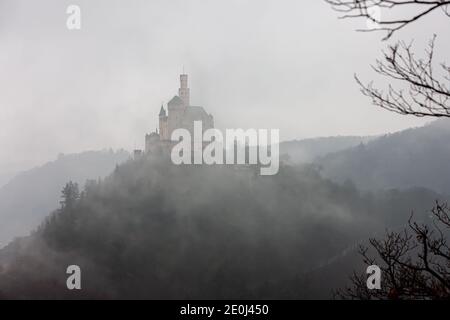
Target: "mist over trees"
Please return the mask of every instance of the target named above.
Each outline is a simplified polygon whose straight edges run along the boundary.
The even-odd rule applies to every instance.
[[[450,119],[442,119],[418,128],[413,128],[374,139],[367,143],[361,143],[355,147],[329,154],[316,159],[315,163],[323,176],[339,183],[343,183],[347,180],[351,180],[359,190],[371,190],[395,188],[402,189],[416,187],[424,187],[443,194],[450,194],[450,180],[447,173],[450,172],[450,146],[448,142],[450,138]]]
[[[324,179],[310,166],[302,167],[282,166],[278,175],[271,177],[260,176],[256,167],[240,166],[175,166],[160,158],[142,157],[118,166],[111,175],[100,182],[91,181],[79,192],[74,184],[68,183],[64,189],[61,207],[48,217],[32,236],[16,240],[0,252],[0,288],[5,298],[167,298],[171,299],[218,298],[296,298],[331,297],[331,289],[346,284],[347,271],[355,265],[348,265],[333,274],[333,283],[319,281],[304,285],[312,272],[331,263],[330,258],[357,244],[369,234],[380,232],[388,225],[397,226],[408,217],[410,204],[425,211],[424,204],[434,201],[436,193],[422,189],[403,191],[362,194],[351,184],[341,186]],[[73,264],[79,265],[83,271],[83,291],[70,293],[65,286],[65,268]]]
[[[426,126],[380,137],[335,137],[286,142],[279,145],[283,154],[279,175],[261,177],[258,166],[174,166],[167,158],[145,154],[131,159],[126,152],[69,156],[19,176],[0,189],[0,245],[8,243],[0,252],[0,299],[300,299],[337,297],[347,299],[449,299],[449,189],[449,122],[444,119]],[[442,36],[431,34],[427,49],[417,54],[417,44],[394,39],[400,32],[435,12],[449,17],[449,1],[357,0],[325,0],[346,18],[362,18],[379,26],[374,31],[384,32],[385,40],[393,41],[371,69],[389,86],[384,87],[356,76],[356,83],[372,105],[399,114],[419,117],[450,118],[449,97],[450,68],[447,63],[435,60]],[[104,91],[105,104],[130,101],[119,94],[109,95],[111,88],[123,88],[124,95],[148,90],[147,83],[139,80],[125,86],[120,82]],[[381,291],[367,291],[365,271],[368,264],[378,264],[383,272]],[[327,56],[321,56],[318,63],[310,63],[313,71],[301,73],[315,85],[329,74],[347,68],[316,70],[315,66],[331,61]],[[68,265],[81,266],[83,291],[69,291],[66,285]],[[259,97],[241,105],[262,102],[259,92],[283,79],[262,76],[250,96]],[[267,63],[286,56],[280,45],[293,41],[287,38],[273,45],[261,34],[261,42],[277,49],[277,55],[261,55],[261,62]],[[199,34],[199,38],[216,49],[229,49],[234,42],[224,42],[212,31],[211,37]],[[140,64],[125,64],[118,72],[158,69],[160,64],[146,66],[147,53]],[[254,78],[244,76],[237,69],[223,70],[250,82],[270,70],[259,69]],[[241,97],[233,93],[240,81],[229,81],[232,90],[212,97]],[[276,97],[287,94],[290,107],[293,95],[286,88],[274,92]],[[391,14],[374,17],[370,10],[375,7]],[[250,50],[243,57],[250,62],[258,51]],[[87,68],[83,68],[94,79],[107,79],[111,74],[98,78]],[[208,18],[226,17],[220,9]],[[172,52],[180,47],[162,47],[161,52]],[[112,67],[117,65],[116,57],[127,59],[119,55],[110,59]],[[204,50],[207,54],[200,61],[221,61],[207,59],[211,50]],[[154,38],[148,37],[149,47],[157,45]],[[146,17],[131,29],[143,27]],[[249,33],[242,32],[243,43],[247,42]],[[247,12],[242,11],[243,21],[248,22]],[[297,88],[306,89],[302,80]],[[293,57],[298,58],[296,50],[291,50]],[[151,93],[165,90],[160,86]],[[23,237],[9,241],[20,233]],[[295,100],[302,96],[294,91]],[[319,47],[311,46],[310,54]],[[148,50],[133,50],[144,54]],[[92,113],[87,103],[87,115]]]
[[[57,207],[62,188],[69,181],[83,185],[87,179],[98,179],[109,175],[116,165],[125,161],[130,157],[129,153],[123,150],[115,151],[89,151],[78,154],[61,155],[55,160],[43,165],[21,173],[16,176],[0,189],[0,248],[17,236],[24,236],[37,227],[48,214]]]
[[[359,145],[362,143],[366,143],[376,138],[376,137],[345,136],[344,136],[339,136],[335,137],[327,137],[315,138],[300,140],[285,141],[280,143],[280,153],[282,156],[282,160],[291,164],[307,164],[316,162],[318,158],[326,156],[326,155],[346,150]]]

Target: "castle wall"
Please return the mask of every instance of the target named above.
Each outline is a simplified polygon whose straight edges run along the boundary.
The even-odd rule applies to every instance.
[[[167,131],[168,139],[170,139],[173,131],[178,128],[182,128],[183,126],[182,121],[184,112],[184,108],[174,108],[169,111],[168,121],[167,125],[168,129]]]

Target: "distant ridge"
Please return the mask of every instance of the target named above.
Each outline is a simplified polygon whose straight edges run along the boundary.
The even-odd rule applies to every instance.
[[[48,213],[56,208],[60,198],[61,190],[65,183],[71,180],[83,186],[87,179],[95,179],[102,178],[111,173],[116,165],[122,163],[130,157],[129,153],[123,150],[116,151],[108,150],[101,151],[91,151],[75,154],[61,155],[55,160],[17,175],[0,189],[0,247],[6,245],[13,237],[26,235],[41,222]]]
[[[342,183],[348,180],[353,181],[358,188],[365,189],[377,189],[423,187],[431,189],[444,194],[450,194],[450,119],[441,119],[421,127],[413,128],[390,134],[385,135],[350,148],[325,155],[316,161],[324,176],[337,182]]]
[[[340,151],[359,145],[361,143],[366,143],[376,138],[375,136],[337,136],[333,137],[323,137],[300,140],[285,141],[280,143],[280,155],[288,155],[288,161],[294,164],[304,164],[313,162],[316,158],[321,157],[329,153]]]

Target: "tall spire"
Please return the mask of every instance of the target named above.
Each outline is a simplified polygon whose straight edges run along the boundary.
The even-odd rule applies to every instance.
[[[188,87],[188,75],[183,73],[183,74],[180,75],[180,80],[179,97],[183,100],[185,107],[189,106],[190,104],[190,90]]]
[[[162,104],[161,107],[160,111],[159,116],[162,117],[166,116],[166,112]]]

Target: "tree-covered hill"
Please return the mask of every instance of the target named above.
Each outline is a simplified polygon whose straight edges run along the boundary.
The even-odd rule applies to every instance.
[[[350,180],[359,188],[367,190],[398,188],[425,187],[446,194],[450,194],[450,120],[442,119],[425,126],[406,130],[396,133],[387,135],[351,148],[326,155],[316,161],[321,168],[324,176],[340,183]]]
[[[424,213],[438,195],[423,189],[362,194],[351,184],[341,186],[324,179],[311,167],[296,167],[282,166],[277,176],[259,176],[257,168],[230,166],[175,166],[160,158],[142,158],[129,161],[117,167],[111,175],[102,181],[90,181],[82,191],[78,193],[76,184],[67,184],[61,208],[51,214],[35,233],[28,237],[18,239],[0,251],[0,294],[5,298],[189,298],[301,298],[330,297],[332,287],[329,283],[304,284],[309,274],[353,244],[389,226],[394,227],[405,222],[412,208]],[[66,268],[70,265],[79,265],[82,270],[82,291],[69,291],[66,287]],[[343,283],[354,265],[338,269],[333,278],[337,285]]]
[[[79,183],[83,183],[88,179],[98,179],[110,174],[116,165],[126,161],[130,156],[128,152],[122,150],[116,151],[88,151],[76,154],[61,155],[55,160],[17,175],[8,183],[0,188],[0,248],[17,236],[24,236],[39,225],[42,220],[49,212],[57,207],[61,190],[67,181],[72,180]]]

